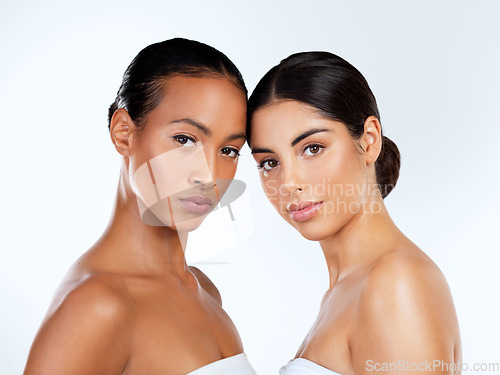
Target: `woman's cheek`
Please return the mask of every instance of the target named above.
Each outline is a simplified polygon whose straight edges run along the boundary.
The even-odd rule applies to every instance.
[[[280,208],[283,201],[283,197],[280,192],[280,185],[278,181],[274,178],[268,177],[261,175],[261,183],[263,190],[271,204],[280,212]]]
[[[231,180],[233,179],[236,173],[237,167],[237,161],[225,161],[218,169],[218,171],[217,176],[214,176],[216,180],[220,179],[223,180],[227,180],[225,179]]]

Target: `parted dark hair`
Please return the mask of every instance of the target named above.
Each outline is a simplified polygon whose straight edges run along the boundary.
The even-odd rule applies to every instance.
[[[118,108],[125,108],[135,124],[140,127],[148,115],[160,104],[165,92],[164,87],[169,78],[176,76],[205,77],[225,78],[230,80],[247,95],[247,90],[241,74],[237,68],[226,55],[214,48],[203,43],[182,38],[176,38],[152,44],[140,51],[130,64],[123,75],[123,79],[115,100],[108,109],[108,129],[113,115]]]
[[[295,100],[316,108],[322,116],[344,123],[353,138],[358,140],[364,132],[364,122],[371,115],[381,119],[375,98],[365,78],[354,66],[338,56],[327,52],[303,52],[294,54],[283,60],[264,75],[257,85],[249,99],[247,117],[247,140],[250,147],[251,123],[254,112],[261,107],[276,101],[285,100]],[[383,199],[387,196],[395,185],[399,176],[400,162],[400,154],[396,144],[383,135],[381,152],[375,164],[377,182]]]

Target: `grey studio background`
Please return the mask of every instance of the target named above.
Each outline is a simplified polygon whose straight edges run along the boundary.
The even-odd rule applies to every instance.
[[[107,224],[118,180],[120,160],[110,141],[107,128],[107,110],[118,89],[123,72],[137,52],[148,44],[177,36],[199,40],[220,49],[234,61],[243,74],[250,92],[268,69],[293,52],[324,49],[344,57],[365,75],[378,101],[385,134],[395,141],[402,153],[402,168],[398,185],[385,201],[398,227],[436,262],[447,278],[454,298],[462,334],[464,363],[500,362],[499,242],[500,206],[498,152],[500,136],[500,30],[498,1],[344,1],[186,1],[114,1],[21,1],[0,3],[0,84],[1,154],[0,269],[0,373],[21,374],[32,341],[49,304],[52,294],[71,263],[97,240]],[[320,246],[304,239],[279,217],[262,193],[254,160],[245,145],[236,177],[248,185],[244,195],[232,205],[235,223],[224,208],[213,213],[188,242],[188,259],[210,276],[222,294],[224,308],[235,322],[250,360],[259,374],[273,374],[293,356],[316,316],[323,293],[327,288],[328,276]]]

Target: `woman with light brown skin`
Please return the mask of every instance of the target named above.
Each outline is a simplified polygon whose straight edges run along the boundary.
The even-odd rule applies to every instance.
[[[295,358],[280,370],[280,375],[333,374],[447,374],[460,373],[461,347],[458,323],[451,294],[444,276],[432,260],[399,230],[387,212],[383,200],[395,185],[399,174],[400,158],[396,145],[383,135],[376,101],[364,77],[352,65],[335,55],[325,52],[311,52],[292,55],[270,70],[261,80],[249,99],[247,137],[259,170],[262,185],[266,194],[280,215],[305,238],[320,242],[329,270],[329,288],[322,299],[317,319],[298,351]]]
[[[209,212],[214,209],[235,174],[239,152],[245,141],[246,103],[246,89],[239,71],[225,55],[211,47],[198,42],[178,38],[148,46],[138,54],[127,69],[116,99],[109,111],[109,126],[112,143],[123,158],[114,209],[108,226],[96,243],[73,265],[59,289],[32,346],[24,374],[29,375],[141,374],[184,375],[236,374],[255,375],[247,359],[237,330],[221,306],[221,298],[216,288],[200,270],[187,266],[184,254],[188,232],[197,228]]]

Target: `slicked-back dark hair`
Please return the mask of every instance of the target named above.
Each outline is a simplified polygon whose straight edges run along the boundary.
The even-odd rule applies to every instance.
[[[160,103],[165,93],[164,86],[168,83],[168,79],[177,76],[226,78],[231,81],[247,95],[247,90],[241,74],[237,68],[226,55],[216,49],[201,42],[180,38],[176,38],[152,44],[140,51],[130,64],[124,73],[122,83],[115,100],[108,109],[108,129],[113,115],[118,108],[125,108],[136,125],[141,126],[146,118]]]

